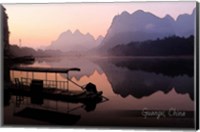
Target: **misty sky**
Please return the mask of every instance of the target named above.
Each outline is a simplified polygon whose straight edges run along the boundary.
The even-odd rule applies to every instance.
[[[107,30],[111,24],[112,20],[114,16],[120,14],[124,11],[129,11],[127,12],[132,13],[139,9],[150,12],[156,15],[156,16],[163,17],[167,14],[171,15],[175,20],[178,15],[186,13],[191,14],[196,5],[196,2],[143,2],[137,3],[104,3],[66,4],[17,4],[3,5],[7,9],[6,11],[9,17],[10,43],[13,44],[19,44],[19,39],[21,39],[22,46],[27,46],[37,48],[41,46],[45,46],[50,45],[52,41],[56,40],[61,33],[69,29],[73,32],[78,29],[85,34],[89,32],[92,35],[96,38],[100,35],[105,36]]]

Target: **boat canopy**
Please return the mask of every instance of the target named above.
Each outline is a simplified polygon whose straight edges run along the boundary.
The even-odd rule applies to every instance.
[[[56,73],[68,73],[70,71],[80,71],[80,68],[53,68],[49,67],[51,68],[41,67],[23,67],[15,66],[17,67],[12,67],[11,70],[23,71],[28,72],[41,72]]]

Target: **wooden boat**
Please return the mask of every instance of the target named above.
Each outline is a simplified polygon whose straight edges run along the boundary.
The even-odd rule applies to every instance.
[[[81,86],[69,78],[69,72],[74,71],[80,71],[80,69],[78,68],[51,68],[31,67],[12,67],[11,70],[17,71],[32,72],[32,79],[25,78],[21,78],[21,81],[19,78],[15,78],[10,89],[11,94],[13,95],[20,96],[24,96],[31,97],[35,103],[40,103],[44,102],[41,100],[46,99],[55,100],[72,102],[76,103],[81,102],[81,103],[96,102],[101,102],[103,97],[102,95],[103,91],[97,91],[95,85],[91,83],[88,83],[85,87]],[[53,82],[57,85],[53,87],[49,84],[52,84],[52,79],[51,81],[46,79],[43,80],[34,79],[34,72],[41,72],[46,73],[46,78],[48,73],[55,73],[55,79]],[[67,80],[65,81],[61,81],[57,80],[57,73],[63,73],[67,74]],[[69,90],[69,82],[70,82],[76,85],[82,89],[78,91]],[[61,89],[57,87],[60,83],[61,84],[66,87]]]

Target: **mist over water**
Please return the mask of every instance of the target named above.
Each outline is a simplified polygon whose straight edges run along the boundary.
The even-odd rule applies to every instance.
[[[79,72],[70,72],[69,77],[73,80],[77,82],[81,82],[82,85],[86,84],[86,83],[95,81],[98,88],[102,89],[105,93],[108,89],[112,90],[113,94],[119,95],[123,98],[127,98],[130,94],[133,98],[139,99],[143,99],[143,97],[149,97],[153,94],[159,92],[163,92],[163,94],[168,95],[173,89],[177,95],[189,96],[192,102],[194,98],[194,88],[193,79],[194,81],[193,72],[193,59],[148,59],[118,58],[112,59],[106,58],[102,59],[98,58],[94,59],[82,58],[69,58],[61,57],[55,61],[54,59],[48,60],[43,60],[37,61],[33,64],[28,66],[39,67],[64,67],[68,68],[73,67],[77,67],[82,70]],[[11,71],[11,76],[19,77],[26,77],[27,75],[22,72]],[[45,74],[41,73],[34,73],[35,78],[45,79]],[[64,74],[59,74],[58,79],[65,80],[67,76]],[[109,88],[104,88],[101,86],[104,82],[109,84]],[[51,72],[47,79],[55,79]],[[28,75],[31,78],[30,72]],[[104,78],[101,77],[104,76]]]
[[[3,70],[6,70],[5,77],[7,82],[4,89],[4,124],[9,125],[56,125],[69,126],[73,125],[80,126],[100,126],[133,127],[190,128],[194,128],[194,115],[195,109],[194,86],[194,47],[195,33],[194,35],[196,7],[191,14],[180,14],[176,20],[169,15],[161,18],[150,12],[139,10],[132,13],[124,11],[120,14],[113,16],[113,20],[104,37],[100,36],[96,38],[89,33],[83,33],[78,27],[76,31],[67,30],[63,32],[43,50],[40,49],[36,50],[32,48],[8,44],[10,50],[5,57],[5,62],[10,65]],[[33,101],[34,97],[14,96],[12,87],[20,88],[16,82],[18,81],[19,85],[24,86],[19,83],[24,79],[30,80],[25,83],[31,84],[34,79],[41,82],[41,89],[46,88],[57,88],[59,94],[52,94],[60,97],[65,92],[71,96],[78,96],[74,94],[89,83],[93,83],[99,91],[103,91],[103,100],[97,103],[87,101],[79,103],[66,101],[59,101],[54,98],[51,100],[44,97],[41,102],[36,105]],[[69,71],[69,74],[26,72],[12,70],[8,69],[15,65],[29,67],[64,68],[80,68],[80,71]],[[66,82],[70,79],[71,81],[67,86],[67,91],[58,90],[64,88],[60,85],[56,82]],[[43,91],[38,91],[35,93],[38,98]],[[33,60],[34,64],[21,64]],[[27,85],[32,90],[37,86]],[[10,78],[15,84],[10,83]],[[32,95],[33,90],[28,93]],[[53,83],[48,85],[48,81]],[[20,93],[20,89],[15,90]],[[90,92],[87,91],[85,97]],[[11,92],[7,89],[10,88]]]
[[[139,118],[139,122],[137,125],[149,126],[148,121],[144,119],[141,113],[143,109],[168,111],[173,108],[179,111],[187,111],[194,112],[194,87],[193,80],[194,82],[193,71],[193,60],[187,59],[177,59],[175,64],[171,59],[160,59],[155,61],[155,59],[135,59],[131,58],[123,59],[96,58],[91,59],[85,58],[65,58],[60,57],[60,59],[54,59],[40,60],[29,66],[62,67],[78,67],[82,70],[79,72],[70,72],[70,78],[74,81],[81,85],[84,85],[90,82],[94,83],[99,91],[103,91],[103,95],[109,99],[109,101],[102,103],[96,105],[93,111],[87,112],[83,109],[78,109],[70,113],[77,115],[80,115],[80,119],[73,124],[80,126],[85,125],[111,126],[109,125],[130,126],[135,126],[136,119]],[[73,108],[79,106],[79,104],[75,104],[50,101],[46,100],[43,105],[46,105],[55,107],[57,103],[59,111],[65,111],[66,107]],[[49,123],[44,121],[36,121],[31,119],[25,120],[26,118],[12,116],[13,119],[20,120],[22,124],[35,124],[39,123],[44,124]],[[8,124],[13,123],[13,121],[8,117],[8,113],[12,113],[14,109],[10,109],[13,104],[11,104],[4,109],[9,111],[4,116]],[[11,71],[11,77],[25,77],[26,73]],[[34,78],[44,79],[46,76],[35,72]],[[58,80],[65,80],[67,75],[59,73]],[[165,119],[161,119],[162,125],[160,126],[174,126],[173,123],[171,125],[166,123]],[[175,69],[181,64],[183,68],[178,70],[171,70],[171,72],[167,70],[168,68]],[[156,126],[157,120],[153,118],[149,119],[154,122],[151,126]],[[160,65],[160,69],[157,68],[159,63],[161,64],[165,63],[170,66],[165,68],[165,65]],[[49,73],[48,78],[53,80],[55,76]],[[70,90],[77,89],[73,84],[70,84]],[[176,122],[175,118],[170,118],[172,122]],[[190,117],[189,124],[192,124],[193,120]],[[179,126],[184,126],[180,122]],[[31,78],[31,74],[27,76]],[[13,96],[12,99],[16,100]],[[151,66],[145,63],[151,64]],[[186,70],[191,72],[185,72]]]

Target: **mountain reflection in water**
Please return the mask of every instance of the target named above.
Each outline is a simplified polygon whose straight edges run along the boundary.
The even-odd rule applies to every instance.
[[[194,94],[193,59],[152,59],[114,58],[111,59],[107,58],[94,58],[96,59],[80,58],[75,58],[46,59],[37,60],[32,66],[57,67],[78,67],[82,70],[79,72],[70,72],[69,77],[75,82],[81,85],[87,84],[89,82],[94,83],[99,91],[103,91],[103,95],[110,99],[106,102],[73,111],[73,114],[82,116],[76,120],[75,125],[80,126],[138,126],[146,126],[153,127],[157,126],[162,127],[193,127],[194,123],[193,117],[194,107]],[[174,117],[167,119],[163,118],[159,120],[152,118],[146,120],[142,117],[141,113],[145,107],[149,110],[162,110],[167,111],[172,108],[178,110],[185,111],[191,115],[183,118]],[[26,74],[22,72],[14,72],[13,74],[11,71],[11,77],[18,77],[22,76],[26,78]],[[44,79],[46,74],[34,73],[35,78]],[[57,79],[60,80],[66,80],[66,74],[58,74]],[[9,111],[13,108],[9,106],[4,109],[6,112],[4,116],[8,116]],[[48,74],[48,79],[53,80],[55,79],[55,75]],[[57,105],[62,108],[66,108],[66,104],[62,104]],[[73,85],[70,84],[70,90],[73,90]],[[31,73],[28,73],[28,77],[31,77]],[[187,119],[186,123],[181,121],[186,119]],[[28,112],[28,117],[32,118],[29,114]],[[13,122],[8,120],[5,122]],[[38,125],[38,122],[34,123]]]
[[[103,70],[112,86],[114,92],[121,95],[123,97],[127,97],[129,94],[137,98],[141,98],[145,96],[149,96],[154,93],[158,91],[162,91],[166,94],[174,88],[177,93],[184,94],[188,94],[193,101],[194,97],[194,91],[193,68],[193,59],[185,60],[180,60],[168,59],[164,60],[162,59],[154,60],[149,59],[145,60],[138,59],[140,60],[112,60],[110,59],[105,61],[97,62]]]
[[[114,93],[119,94],[124,98],[130,95],[137,98],[141,98],[147,96],[149,96],[158,91],[162,91],[166,94],[173,89],[180,94],[189,94],[190,98],[194,101],[194,82],[193,73],[194,75],[193,59],[188,58],[184,59],[169,58],[153,59],[144,58],[142,59],[125,58],[105,59],[93,59],[91,60],[83,58],[71,58],[63,59],[63,58],[56,61],[41,61],[36,65],[44,63],[51,67],[77,67],[81,68],[81,72],[70,72],[70,78],[72,78],[76,81],[78,81],[83,77],[88,77],[95,73],[95,71],[100,74],[105,74],[109,82]],[[61,75],[64,79],[67,76],[63,74]]]

